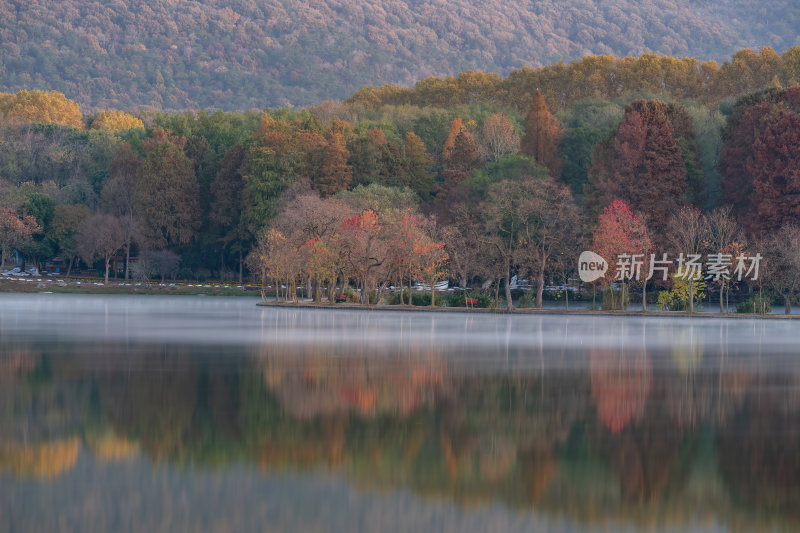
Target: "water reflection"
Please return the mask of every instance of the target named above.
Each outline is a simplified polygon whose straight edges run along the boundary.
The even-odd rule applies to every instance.
[[[68,478],[75,493],[90,489],[102,468],[111,468],[137,494],[155,490],[160,478],[141,474],[178,468],[187,508],[198,510],[203,504],[188,487],[212,482],[198,476],[207,471],[239,476],[256,469],[263,478],[291,473],[309,477],[340,476],[363,493],[408,490],[423,501],[451,502],[462,510],[499,504],[512,513],[525,512],[572,524],[567,530],[581,531],[615,524],[640,529],[796,530],[800,524],[800,375],[787,361],[788,345],[781,337],[784,324],[717,321],[660,323],[656,320],[604,321],[557,318],[448,317],[447,332],[432,317],[400,313],[393,321],[378,313],[335,314],[255,311],[260,342],[204,344],[94,338],[89,342],[63,335],[59,342],[0,329],[0,494],[12,494],[28,480],[50,483]],[[224,486],[234,493],[253,490],[250,482]],[[57,503],[42,513],[63,513]],[[11,503],[0,503],[4,517]],[[163,500],[160,513],[170,512]]]

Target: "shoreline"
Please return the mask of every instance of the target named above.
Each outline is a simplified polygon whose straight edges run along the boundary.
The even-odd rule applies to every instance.
[[[297,303],[260,301],[256,303],[256,307],[272,307],[302,309],[327,309],[376,311],[459,313],[470,314],[474,313],[487,314],[576,316],[646,317],[695,318],[709,319],[714,318],[800,320],[800,314],[760,314],[704,312],[698,312],[690,313],[678,311],[664,311],[658,310],[646,311],[636,310],[616,311],[575,309],[577,310],[553,309],[515,308],[511,311],[504,309],[493,310],[486,308],[467,309],[462,307],[441,307],[398,305],[368,305],[349,303],[327,303],[301,302]]]
[[[16,279],[0,278],[0,294],[69,294],[108,295],[217,296],[254,297],[261,298],[260,287],[243,284],[215,282],[205,283],[177,282],[163,282],[139,283],[130,281],[110,280],[108,284],[90,278],[30,278]],[[714,318],[792,320],[800,319],[800,314],[785,315],[781,313],[767,314],[724,313],[704,311],[690,313],[679,311],[663,311],[655,309],[647,311],[635,310],[618,311],[552,308],[537,309],[533,308],[515,308],[510,312],[504,308],[493,310],[488,308],[442,307],[398,305],[365,305],[357,303],[318,303],[308,300],[297,303],[288,302],[260,301],[254,304],[259,307],[275,307],[301,309],[328,309],[372,311],[463,313],[526,315],[643,317],[673,317],[710,319]]]
[[[47,278],[43,277],[29,278],[14,278],[0,277],[0,294],[5,293],[31,294],[36,293],[73,294],[166,295],[197,295],[201,294],[211,296],[244,296],[261,297],[259,287],[245,284],[216,282],[205,283],[181,281],[152,281],[148,283],[110,279],[106,285],[102,279],[84,278]]]

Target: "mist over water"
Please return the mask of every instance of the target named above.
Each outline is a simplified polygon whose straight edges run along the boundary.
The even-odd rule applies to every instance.
[[[449,313],[261,308],[250,298],[33,295],[0,295],[0,531],[144,530],[407,531],[794,531],[800,527],[800,366],[796,339],[800,323],[782,320]]]

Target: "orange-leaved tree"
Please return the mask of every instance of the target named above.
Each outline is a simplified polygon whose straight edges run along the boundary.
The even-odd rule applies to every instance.
[[[435,306],[435,289],[436,285],[447,273],[446,267],[448,259],[448,255],[443,242],[434,242],[429,239],[425,239],[416,243],[413,250],[414,257],[413,264],[414,272],[417,277],[429,283],[431,291],[431,307]]]
[[[40,228],[35,218],[31,216],[20,216],[14,210],[0,206],[0,270],[4,270],[7,259],[10,254],[11,250],[31,240],[33,233],[40,231]]]
[[[548,168],[552,177],[559,177],[561,164],[558,154],[558,148],[563,131],[560,122],[551,114],[543,97],[538,89],[537,89],[524,123],[526,132],[521,141],[520,146],[522,153],[534,157],[537,163]]]
[[[315,302],[320,302],[323,284],[328,286],[328,300],[332,301],[337,274],[340,269],[341,257],[335,245],[337,241],[333,235],[324,237],[315,237],[307,241],[302,247],[306,275],[315,280],[316,289],[314,298]]]
[[[386,249],[383,228],[375,211],[367,210],[360,214],[345,220],[340,227],[342,243],[343,258],[353,275],[358,278],[361,292],[361,303],[369,303],[368,296],[369,281],[375,272],[383,265],[386,258]]]
[[[407,278],[409,285],[409,304],[413,304],[411,293],[411,287],[414,259],[414,250],[424,237],[421,228],[420,218],[417,214],[410,213],[390,224],[388,229],[387,252],[389,274],[396,278],[401,289],[400,294],[400,305],[404,304],[403,283]]]

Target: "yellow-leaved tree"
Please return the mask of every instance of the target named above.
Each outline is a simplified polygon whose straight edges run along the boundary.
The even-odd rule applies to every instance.
[[[138,118],[130,114],[120,111],[110,110],[100,112],[91,123],[91,129],[111,131],[125,131],[135,129],[144,129],[144,123]]]
[[[83,128],[82,116],[78,104],[68,98],[62,93],[55,91],[22,90],[16,93],[0,93],[0,124],[18,124],[33,123],[56,124],[71,126],[79,129]]]

